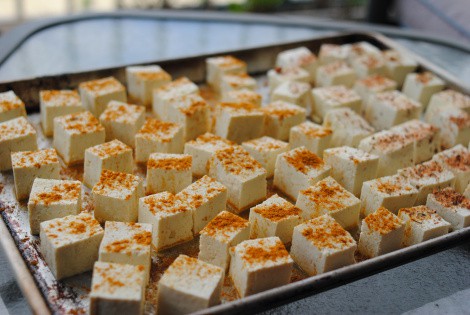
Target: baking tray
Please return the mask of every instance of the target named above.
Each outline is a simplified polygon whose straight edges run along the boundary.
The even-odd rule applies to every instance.
[[[2,220],[0,220],[0,241],[11,264],[20,287],[34,312],[40,314],[51,313],[71,313],[78,314],[86,312],[91,276],[90,272],[61,281],[55,281],[38,250],[38,238],[30,235],[25,202],[16,202],[13,190],[13,177],[11,171],[1,173],[0,209]],[[250,296],[239,300],[227,279],[222,296],[223,304],[198,312],[214,314],[227,313],[255,312],[271,308],[383,271],[455,246],[470,239],[470,227],[423,243],[406,248],[313,277],[308,277],[295,267],[290,284]],[[202,83],[205,78],[205,58],[222,54],[232,54],[248,63],[248,71],[253,75],[258,76],[274,66],[276,55],[283,50],[305,45],[317,54],[322,43],[342,44],[366,41],[382,49],[391,48],[405,52],[417,60],[420,65],[420,69],[432,71],[446,81],[448,86],[470,95],[468,87],[461,85],[455,77],[424,59],[409,52],[391,40],[379,34],[369,33],[350,33],[301,41],[283,43],[247,49],[221,52],[214,54],[155,61],[175,77],[185,76],[197,83]],[[50,147],[50,140],[43,137],[39,127],[39,118],[37,112],[39,108],[38,96],[41,89],[59,89],[76,88],[80,82],[107,76],[113,76],[125,83],[125,64],[118,67],[35,78],[11,82],[0,83],[0,92],[13,89],[27,105],[29,117],[38,131],[38,143],[40,148]],[[180,252],[193,256],[197,256],[197,240],[152,256],[152,279],[154,283],[147,292],[146,313],[154,313],[155,283],[163,271]],[[81,179],[82,167],[64,168],[61,173],[63,178]],[[92,211],[90,192],[84,187],[83,204],[85,211]]]

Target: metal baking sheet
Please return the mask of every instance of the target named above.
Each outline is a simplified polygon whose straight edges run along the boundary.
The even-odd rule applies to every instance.
[[[38,237],[30,236],[26,202],[17,203],[13,189],[12,171],[0,173],[0,207],[2,219],[0,223],[1,241],[14,268],[19,283],[33,310],[38,313],[44,313],[46,308],[55,313],[64,314],[71,313],[75,314],[86,313],[88,306],[88,297],[91,280],[91,271],[59,282],[55,280],[45,263],[38,248],[39,244]],[[228,313],[253,312],[274,307],[382,271],[457,245],[470,239],[470,228],[466,228],[426,242],[375,258],[362,261],[358,256],[358,263],[337,270],[308,278],[297,266],[293,273],[290,284],[241,299],[239,299],[228,277],[225,281],[222,296],[222,304],[198,313]],[[179,59],[155,61],[175,77],[186,76],[195,82],[203,83],[205,74],[205,58],[221,54],[232,54],[247,62],[249,72],[258,78],[261,93],[266,95],[267,91],[264,73],[274,66],[276,55],[283,50],[305,45],[317,54],[322,43],[344,44],[362,41],[366,41],[382,49],[392,48],[404,51],[416,59],[420,64],[420,68],[432,71],[445,80],[450,87],[470,95],[468,87],[464,87],[451,75],[416,55],[408,52],[392,41],[378,34],[352,33],[261,47]],[[39,148],[51,147],[51,140],[43,136],[39,125],[38,102],[39,89],[57,89],[76,88],[80,82],[111,75],[125,83],[124,69],[126,65],[114,68],[29,79],[12,82],[0,83],[0,91],[13,90],[26,102],[30,120],[38,132]],[[152,255],[152,265],[151,282],[147,291],[146,314],[155,314],[155,296],[158,280],[163,272],[181,252],[196,258],[198,251],[198,239]],[[62,167],[61,178],[82,180],[83,167]],[[84,186],[83,191],[83,210],[89,212],[93,211],[90,192]],[[136,165],[136,173],[144,176],[146,171]],[[18,255],[14,251],[16,246],[25,262],[18,262]],[[202,91],[205,97],[212,97],[210,92],[202,86]],[[269,194],[276,192],[270,187]]]

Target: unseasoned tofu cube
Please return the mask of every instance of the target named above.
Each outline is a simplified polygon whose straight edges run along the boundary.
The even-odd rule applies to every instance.
[[[11,153],[21,151],[33,151],[38,149],[36,132],[33,126],[23,117],[19,117],[0,123],[0,171],[4,171],[12,169]]]
[[[397,82],[398,87],[401,87],[405,81],[406,76],[410,73],[414,72],[417,68],[418,64],[415,60],[404,54],[395,50],[385,50],[382,54],[385,61],[386,71],[387,76],[393,80]]]
[[[358,80],[354,85],[354,89],[358,94],[362,98],[363,102],[362,110],[365,110],[365,105],[368,101],[371,96],[377,93],[388,91],[392,91],[397,89],[397,83],[394,81],[380,74],[374,74]]]
[[[425,121],[432,121],[433,117],[439,110],[448,106],[458,108],[470,114],[470,96],[461,93],[453,90],[448,89],[437,93],[433,94],[426,110],[425,117]]]
[[[282,101],[290,103],[295,104],[304,108],[310,108],[312,102],[310,93],[311,89],[310,84],[304,82],[288,81],[287,82],[281,83],[272,93],[270,98],[271,102]]]
[[[451,224],[453,230],[458,230],[470,226],[470,200],[450,187],[439,191],[435,191],[431,194],[428,195],[426,206],[431,209],[436,211],[442,218]]]
[[[470,183],[470,151],[465,147],[461,145],[456,146],[437,154],[433,158],[433,160],[441,164],[445,169],[450,170],[454,174],[455,178],[455,184],[454,189],[461,194]]]
[[[13,91],[8,91],[0,93],[0,122],[4,122],[9,120],[15,118],[22,116],[26,116],[25,104],[23,102]],[[41,111],[42,113],[42,108]]]
[[[167,120],[168,110],[169,103],[172,99],[187,95],[199,93],[199,89],[197,85],[184,76],[171,82],[165,84],[153,90],[152,109],[157,118],[163,120]]]
[[[269,70],[267,73],[269,88],[271,94],[277,87],[283,83],[292,81],[308,83],[310,82],[310,73],[302,68],[296,67],[277,67],[277,68]]]
[[[228,92],[236,90],[241,90],[245,89],[248,90],[256,91],[257,87],[257,84],[255,79],[249,75],[245,73],[241,74],[227,74],[223,75],[220,84],[220,92],[222,96],[226,95]]]
[[[318,64],[317,58],[308,48],[304,47],[299,47],[280,52],[277,56],[276,61],[276,66],[281,67],[299,67],[304,69],[309,72],[311,79],[311,83],[315,82],[316,71]]]
[[[146,194],[153,194],[165,191],[175,194],[191,184],[192,180],[192,174],[191,170],[192,162],[192,156],[185,154],[151,153],[147,165],[147,183]]]
[[[314,153],[321,156],[324,150],[331,146],[332,133],[332,129],[307,121],[291,128],[290,133],[289,142],[292,149],[303,146]]]
[[[256,107],[260,107],[262,103],[262,95],[254,91],[249,90],[245,89],[240,89],[242,90],[235,90],[227,92],[226,94],[222,96],[222,102],[233,103],[247,103],[252,105]]]
[[[424,72],[422,73],[411,73],[406,76],[405,82],[403,86],[403,93],[412,99],[421,103],[424,109],[426,108],[433,94],[439,92],[445,88],[445,82],[441,79],[435,75],[430,72]]]
[[[446,148],[450,148],[458,144],[468,145],[470,138],[470,114],[458,108],[450,106],[446,106],[446,107],[439,109],[428,122],[436,127],[440,129],[442,147]]]
[[[111,100],[114,100],[122,102],[127,102],[127,96],[125,87],[117,80],[113,77],[107,77],[105,78],[79,83],[79,93],[83,107],[92,113],[95,117],[99,117]]]
[[[243,148],[254,158],[258,161],[267,172],[267,178],[270,178],[274,176],[275,163],[278,155],[285,152],[289,150],[289,144],[283,141],[264,136],[260,138],[247,141],[242,143]]]
[[[349,46],[340,45],[332,44],[322,44],[320,48],[319,55],[319,63],[322,64],[322,65],[339,61],[346,61],[348,53],[349,47]]]
[[[158,65],[150,65],[146,66],[132,66],[126,67],[126,77],[130,101],[150,107],[152,103],[152,94],[153,90],[167,83],[171,82],[171,76]]]
[[[330,147],[345,146],[357,147],[361,140],[373,134],[376,130],[360,115],[349,108],[339,108],[328,111],[324,117],[323,126],[332,130],[333,132]]]
[[[333,86],[338,85],[343,85],[350,88],[353,86],[356,79],[356,75],[353,69],[346,64],[346,63],[342,61],[337,61],[339,62],[334,62],[324,65],[318,67],[316,77],[316,86],[321,87]]]
[[[339,108],[346,107],[358,112],[360,111],[362,105],[362,101],[359,95],[353,90],[346,87],[342,85],[336,86],[331,86],[316,88],[312,89],[313,104],[312,117],[320,120],[321,121],[325,118],[326,114],[331,110]]]
[[[206,82],[216,91],[220,91],[220,84],[223,75],[230,74],[242,74],[247,72],[247,64],[243,61],[232,56],[228,55],[226,56],[220,56],[208,58],[206,60]]]
[[[260,109],[265,115],[265,125],[264,134],[271,137],[288,142],[291,128],[305,121],[306,117],[306,110],[300,106],[282,101],[275,101]]]
[[[184,127],[185,142],[191,140],[209,131],[210,127],[210,108],[206,101],[199,95],[195,94],[188,95],[176,98],[169,101],[168,112],[168,121],[176,123]]]
[[[385,74],[386,69],[385,67],[385,63],[382,56],[379,54],[365,54],[367,55],[360,56],[352,59],[350,63],[356,74],[360,78],[364,78],[371,75],[381,75]]]

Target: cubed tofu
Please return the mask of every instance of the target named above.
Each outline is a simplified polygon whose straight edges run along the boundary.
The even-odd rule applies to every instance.
[[[465,190],[463,194],[466,198],[470,198],[470,183]]]
[[[294,228],[291,254],[293,259],[308,275],[312,276],[340,268],[345,266],[355,264],[354,254],[357,247],[356,242],[348,232],[329,215],[323,215],[299,225]]]
[[[424,109],[426,108],[433,94],[442,91],[445,87],[445,82],[434,74],[430,72],[424,72],[422,73],[411,73],[407,75],[403,87],[403,93],[412,99],[421,103]]]
[[[193,225],[192,211],[187,203],[169,192],[160,193],[141,198],[139,201],[139,223],[147,223],[152,224],[152,245],[159,251],[193,239],[193,235],[192,231]]]
[[[255,79],[249,75],[245,73],[241,74],[227,74],[223,75],[220,84],[220,92],[222,96],[227,95],[228,92],[236,90],[249,90],[256,91],[257,87],[257,83]]]
[[[4,122],[17,117],[26,116],[25,104],[23,102],[12,90],[0,93],[0,123]]]
[[[455,178],[455,182],[454,187],[457,192],[463,193],[465,189],[470,183],[470,151],[465,147],[461,145],[458,145],[454,147],[437,154],[432,158],[442,165],[445,169],[449,170],[454,174]]]
[[[145,123],[135,136],[135,141],[136,145],[135,152],[135,159],[137,163],[145,163],[148,161],[150,154],[155,152],[168,153],[182,153],[184,149],[184,127],[175,123],[157,120],[152,118],[148,118]]]
[[[362,185],[365,182],[376,178],[379,159],[378,155],[371,154],[355,148],[344,146],[343,147],[331,148],[324,151],[323,156],[325,163],[331,166],[330,174],[338,183],[357,197],[360,197]]]
[[[45,136],[53,136],[54,126],[54,118],[61,116],[80,112],[85,110],[81,102],[79,94],[76,90],[41,90],[39,96],[40,113],[42,129]]]
[[[206,60],[206,81],[216,92],[220,91],[220,84],[223,75],[230,74],[242,74],[247,72],[247,64],[243,61],[239,59],[229,55],[225,56],[220,56],[208,58]]]
[[[318,58],[321,65],[335,62],[340,61],[346,61],[349,51],[350,46],[343,45],[329,44],[322,44],[320,48],[319,54]]]
[[[450,89],[433,94],[426,110],[425,117],[425,121],[431,121],[433,117],[439,110],[448,106],[458,108],[470,114],[470,96],[461,93]]]
[[[356,75],[353,69],[346,63],[342,61],[339,61],[326,64],[318,67],[316,77],[317,78],[316,83],[316,87],[326,87],[330,86],[343,85],[350,88],[353,86],[356,79]]]
[[[276,161],[273,185],[293,200],[297,200],[297,197],[300,191],[305,189],[319,181],[329,176],[331,167],[325,163],[319,156],[304,147],[300,147],[279,155],[278,156]]]
[[[440,129],[442,147],[447,149],[459,144],[467,145],[470,140],[470,114],[458,108],[450,106],[446,106],[437,111],[428,122],[434,126]]]
[[[254,158],[250,156],[248,152],[240,146],[235,146],[216,151],[209,162],[209,176],[215,179],[227,187],[228,193],[228,203],[237,214],[260,202],[266,198],[267,191],[266,170]]]
[[[0,171],[4,171],[12,169],[11,153],[21,151],[33,151],[38,149],[36,132],[33,126],[29,123],[25,117],[19,117],[0,123]]]
[[[166,191],[176,194],[192,183],[192,174],[191,170],[192,162],[192,156],[185,154],[151,153],[147,165],[147,183],[146,194],[153,194]]]
[[[275,101],[260,109],[266,115],[265,119],[264,134],[271,137],[288,142],[291,128],[305,121],[306,117],[306,110],[303,108],[294,104],[283,101]]]
[[[27,199],[29,197],[33,183],[35,178],[54,179],[60,179],[60,165],[57,153],[55,149],[43,149],[45,150],[12,152],[11,157],[14,180],[15,192],[17,200]]]
[[[65,164],[70,165],[83,163],[86,149],[105,142],[105,129],[93,115],[88,111],[80,112],[54,118],[54,133],[53,146],[61,157]]]
[[[371,96],[377,93],[388,91],[392,91],[397,89],[397,83],[391,79],[388,78],[383,75],[379,74],[373,74],[361,79],[357,80],[354,85],[354,89],[358,95],[362,98],[363,102],[361,111],[365,109],[365,104],[367,103]]]
[[[95,220],[91,214],[85,213],[81,213],[77,215],[71,215],[46,221],[40,224],[40,249],[42,255],[54,277],[59,280],[91,270],[95,262],[98,258],[99,247],[103,237],[104,231],[97,220]]]
[[[436,211],[438,215],[451,224],[453,230],[461,229],[470,226],[470,200],[458,192],[451,188],[446,188],[439,191],[435,191],[431,194],[428,195],[426,205],[428,208]]]
[[[406,76],[416,70],[418,66],[417,62],[413,59],[405,54],[394,50],[384,50],[383,53],[383,57],[385,61],[386,73],[388,77],[397,82],[398,87],[401,87],[405,81]]]
[[[318,155],[322,155],[323,151],[331,146],[332,133],[333,133],[332,129],[313,123],[309,121],[307,121],[295,126],[290,129],[290,133],[289,142],[292,149],[303,146],[312,152]]]
[[[270,98],[271,102],[282,101],[298,105],[306,109],[310,109],[312,102],[312,98],[310,94],[311,89],[310,84],[304,82],[288,81],[280,84],[272,93]]]
[[[132,66],[126,67],[126,75],[129,97],[131,101],[149,107],[152,105],[152,94],[153,90],[160,87],[165,84],[171,82],[171,76],[158,65],[149,65],[147,66]]]
[[[360,96],[353,90],[342,85],[335,86],[330,86],[314,88],[311,92],[314,103],[312,113],[312,117],[323,121],[328,111],[339,108],[346,107],[351,109],[359,113],[362,105],[362,101]]]
[[[382,56],[379,54],[365,54],[367,55],[357,57],[352,59],[350,63],[356,74],[358,78],[364,78],[371,75],[381,75],[385,74],[386,69],[385,67],[385,63]]]
[[[164,273],[158,284],[157,299],[157,306],[159,314],[187,314],[202,310],[220,303],[220,298],[224,281],[224,270],[217,266],[212,265],[197,259],[180,254]]]
[[[362,222],[358,245],[358,250],[360,254],[366,257],[375,257],[400,249],[404,237],[405,227],[404,222],[398,217],[384,207],[381,207],[369,214]]]
[[[187,95],[194,94],[199,94],[199,88],[196,84],[185,77],[180,78],[165,84],[153,90],[152,109],[154,114],[158,118],[162,120],[167,120],[168,110],[169,103],[172,99]]]
[[[274,172],[276,159],[279,154],[289,151],[289,143],[282,141],[265,136],[260,138],[247,141],[242,143],[243,148],[254,158],[258,161],[267,172],[267,178],[270,178],[274,176]]]
[[[313,84],[315,82],[316,70],[318,66],[318,62],[317,58],[308,48],[304,47],[295,48],[283,51],[278,54],[276,60],[276,66],[281,67],[299,67],[304,69],[309,72],[310,76],[310,80]]]
[[[345,146],[357,147],[362,139],[369,137],[375,132],[375,129],[359,114],[349,108],[339,108],[328,111],[324,117],[323,126],[332,130],[333,132],[330,147]]]
[[[249,90],[245,89],[240,89],[242,90],[235,90],[227,92],[226,94],[222,96],[222,102],[233,103],[247,103],[252,105],[256,107],[260,107],[262,104],[262,95],[254,91]]]
[[[123,102],[127,102],[127,96],[125,87],[117,80],[113,77],[107,77],[105,78],[79,83],[79,92],[81,99],[82,105],[96,117],[99,117],[111,100]]]
[[[229,273],[238,292],[241,297],[247,296],[280,286],[288,284],[290,281],[293,265],[293,261],[281,240],[277,237],[269,237],[260,239],[248,240],[242,242],[236,246],[231,248],[231,261]]]
[[[296,67],[279,67],[269,70],[267,73],[269,89],[270,93],[271,93],[280,85],[285,82],[295,81],[300,82],[309,83],[311,79],[310,73],[302,68]]]
[[[82,201],[81,196],[81,181],[63,180],[36,178],[33,184],[30,197],[28,203],[28,209],[30,228],[31,234],[35,235],[40,233],[40,225],[42,222],[71,215],[76,215],[80,214]]]
[[[98,183],[93,186],[92,192],[94,203],[94,217],[101,223],[108,221],[137,222],[138,217],[138,201],[140,197],[144,196],[143,180],[138,176],[130,174],[112,171],[103,169]]]
[[[361,191],[362,208],[363,215],[368,215],[376,211],[379,207],[383,207],[396,214],[399,209],[411,207],[415,204],[418,196],[418,190],[414,187],[403,177],[399,175],[394,175],[390,176],[382,177],[376,179],[364,182]]]
[[[365,56],[378,56],[382,55],[380,49],[368,42],[362,41],[361,42],[357,42],[352,44],[347,44],[343,45],[344,49],[348,49],[348,55],[347,59],[350,64],[354,59],[356,59]]]

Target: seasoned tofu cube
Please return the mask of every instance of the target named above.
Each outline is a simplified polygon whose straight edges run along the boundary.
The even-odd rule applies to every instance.
[[[303,146],[312,152],[318,155],[322,155],[324,150],[331,146],[332,133],[332,129],[313,123],[309,121],[307,121],[291,128],[290,133],[289,142],[292,149]]]
[[[278,155],[285,152],[289,151],[289,144],[283,141],[264,136],[260,138],[247,141],[242,143],[242,147],[254,158],[258,161],[267,172],[267,178],[270,178],[274,176],[274,172],[276,160]]]
[[[260,109],[265,115],[265,125],[264,134],[271,137],[288,142],[291,128],[305,121],[306,117],[306,110],[300,106],[282,101],[275,101]]]
[[[36,132],[33,126],[23,117],[19,117],[0,123],[0,171],[4,171],[12,169],[11,153],[21,151],[33,151],[38,149]]]
[[[195,94],[192,94],[183,96],[170,100],[168,104],[168,121],[176,123],[184,127],[185,142],[191,140],[209,131],[211,122],[210,121],[210,108],[206,101],[199,95]]]
[[[433,94],[442,91],[445,87],[445,82],[441,79],[435,75],[430,72],[424,72],[422,73],[411,73],[406,76],[405,82],[403,86],[403,93],[412,99],[421,103],[424,109],[426,108]]]
[[[316,70],[318,66],[317,58],[308,48],[304,47],[299,47],[280,52],[277,56],[276,61],[276,66],[281,67],[299,67],[304,69],[309,72],[311,79],[312,84],[315,82]]]
[[[117,80],[113,77],[107,77],[105,78],[79,83],[79,93],[83,107],[92,113],[95,117],[99,117],[111,100],[123,102],[127,102],[127,96],[125,87]]]
[[[425,121],[432,121],[435,114],[439,112],[440,109],[450,106],[451,107],[458,108],[470,114],[470,96],[461,93],[453,90],[448,89],[437,93],[433,94],[426,110],[425,117]]]
[[[436,211],[438,215],[451,224],[453,230],[461,229],[470,226],[470,200],[458,192],[451,188],[446,188],[439,191],[437,190],[428,195],[426,205],[428,208]]]
[[[220,303],[220,299],[222,288],[224,281],[224,270],[221,268],[188,256],[180,254],[164,273],[158,284],[157,299],[157,305],[159,314],[187,314],[202,310]]]
[[[147,66],[132,66],[126,67],[126,75],[129,97],[131,101],[149,107],[152,105],[152,94],[153,90],[160,87],[165,84],[171,82],[171,76],[158,65],[149,65]]]
[[[358,112],[360,111],[362,105],[362,101],[360,96],[353,90],[346,87],[342,85],[336,86],[330,86],[324,87],[314,88],[311,92],[313,99],[313,104],[312,117],[316,117],[321,121],[325,118],[326,114],[331,110],[346,107]]]
[[[346,61],[349,51],[348,53],[349,46],[340,45],[332,44],[322,44],[320,48],[319,55],[318,60],[319,58],[319,63],[322,65],[335,62],[342,61]]]
[[[59,280],[91,270],[96,260],[97,262],[99,248],[104,232],[98,221],[94,219],[92,215],[87,213],[81,213],[77,215],[71,215],[46,221],[40,224],[40,249],[42,255],[54,277]]]
[[[269,89],[270,93],[271,93],[280,85],[285,82],[293,81],[300,82],[309,83],[311,79],[310,73],[304,69],[297,67],[279,67],[269,70],[267,73]]]
[[[349,108],[339,108],[328,111],[324,117],[323,126],[332,130],[333,132],[330,147],[345,146],[357,147],[361,140],[372,135],[376,130],[359,114]]]
[[[249,75],[245,73],[241,74],[227,74],[223,75],[220,84],[220,92],[222,96],[226,95],[228,92],[236,90],[249,90],[256,91],[257,87],[257,84],[255,79]]]
[[[311,107],[312,102],[310,93],[311,89],[310,84],[304,82],[288,81],[282,83],[275,89],[271,95],[271,102],[282,101],[290,103],[295,104],[302,107],[307,109]]]
[[[344,62],[342,61],[338,61],[323,65],[318,67],[316,77],[316,86],[321,87],[326,87],[330,86],[343,85],[350,88],[353,86],[356,79],[356,75],[353,69]]]
[[[4,122],[17,117],[26,116],[25,104],[23,102],[12,90],[0,93],[0,123]],[[41,111],[42,113],[42,108]]]
[[[36,178],[33,184],[30,197],[28,203],[28,209],[30,228],[31,234],[35,235],[40,233],[40,225],[42,222],[71,215],[76,215],[80,213],[81,209],[81,181],[63,180]]]
[[[242,74],[247,72],[247,64],[243,61],[232,56],[228,55],[226,56],[220,56],[208,58],[206,60],[206,81],[216,92],[220,91],[220,84],[223,75],[230,74]]]
[[[60,179],[60,165],[57,153],[55,149],[43,149],[45,150],[12,152],[11,157],[14,180],[15,192],[17,200],[27,199],[29,197],[33,183],[35,178],[54,179]]]
[[[397,82],[398,87],[401,87],[405,81],[406,76],[416,70],[418,66],[417,62],[415,60],[404,54],[395,50],[385,50],[382,54],[385,61],[386,73],[388,77]]]
[[[249,90],[245,89],[240,89],[242,90],[233,90],[228,92],[224,95],[222,97],[222,102],[231,103],[247,103],[252,105],[256,107],[261,107],[262,103],[262,95],[254,91]]]
[[[433,160],[441,164],[445,169],[450,170],[454,174],[455,178],[455,182],[454,187],[457,192],[462,193],[465,189],[470,183],[470,151],[465,147],[461,145],[458,145],[454,147],[437,154],[433,157]]]
[[[149,158],[147,165],[147,183],[146,194],[153,194],[166,191],[176,194],[186,187],[191,184],[192,180],[191,165],[192,167],[192,156],[185,154],[152,153]]]
[[[193,94],[199,94],[199,87],[194,83],[184,76],[180,78],[165,84],[153,90],[152,109],[154,114],[158,118],[162,120],[167,120],[169,102],[173,99],[183,96]]]
[[[310,276],[316,275],[356,263],[355,262],[354,254],[357,247],[356,242],[348,232],[329,215],[323,215],[299,225],[294,228],[293,238],[291,252],[292,257],[297,264]]]
[[[361,79],[357,80],[354,85],[354,89],[359,96],[360,96],[363,101],[362,107],[361,111],[365,110],[365,105],[372,95],[382,92],[388,91],[392,91],[397,89],[397,83],[381,74],[373,74]]]
[[[360,78],[364,78],[371,75],[381,75],[385,74],[386,69],[385,67],[385,63],[382,56],[379,54],[365,54],[367,55],[360,56],[352,59],[350,63],[356,74]]]
[[[344,49],[347,49],[348,53],[348,57],[347,59],[350,64],[354,59],[356,59],[365,56],[378,56],[382,55],[380,49],[373,45],[367,42],[363,41],[355,43],[343,45]]]
[[[437,111],[428,122],[434,126],[440,129],[442,147],[446,148],[450,148],[458,144],[468,145],[470,138],[470,114],[458,108],[450,106],[446,106]]]
[[[236,246],[231,248],[231,261],[229,273],[238,292],[241,297],[247,296],[280,286],[289,284],[293,266],[293,261],[281,240],[277,237],[269,237],[260,239],[248,240],[242,242]]]

